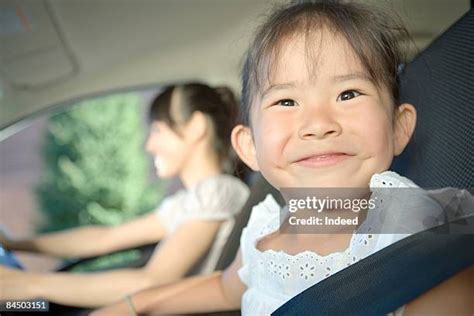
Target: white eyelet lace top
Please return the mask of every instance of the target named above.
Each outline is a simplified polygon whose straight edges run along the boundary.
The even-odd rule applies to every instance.
[[[241,238],[242,267],[238,272],[239,276],[243,283],[247,285],[247,289],[242,298],[242,315],[269,315],[287,301],[302,291],[354,263],[405,237],[410,234],[353,234],[348,248],[344,251],[322,256],[310,251],[305,251],[292,256],[282,251],[267,250],[263,251],[258,250],[256,246],[259,240],[273,232],[279,228],[279,213],[280,207],[271,195],[268,195],[265,200],[254,207],[248,225],[243,231]],[[373,176],[370,182],[370,188],[398,188],[417,187],[413,182],[393,172],[385,172]],[[363,225],[370,225],[373,220],[369,215]],[[428,209],[432,210],[434,205],[428,201]],[[397,313],[400,314],[400,308]]]

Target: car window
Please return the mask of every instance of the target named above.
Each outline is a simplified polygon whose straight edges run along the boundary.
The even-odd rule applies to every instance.
[[[151,160],[145,152],[143,146],[147,131],[147,120],[148,102],[158,92],[158,88],[124,93],[115,93],[87,99],[62,107],[60,111],[50,112],[30,120],[27,127],[0,142],[0,197],[1,203],[0,222],[12,235],[20,237],[42,232],[50,232],[87,224],[114,225],[153,209],[164,195],[167,183],[156,178],[151,164]],[[49,269],[55,266],[59,261],[27,254],[20,254],[20,259],[28,269]],[[136,254],[127,253],[91,264],[90,267],[98,267],[111,262],[115,263],[133,259]]]

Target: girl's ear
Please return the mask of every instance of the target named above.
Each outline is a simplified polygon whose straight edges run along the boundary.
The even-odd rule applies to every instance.
[[[413,105],[406,103],[400,105],[396,111],[394,121],[394,154],[397,155],[401,154],[411,138],[413,134],[416,124],[416,120],[417,116],[415,107]]]
[[[258,165],[257,163],[255,147],[251,131],[249,127],[242,125],[238,125],[233,128],[231,136],[232,145],[235,151],[243,162],[253,170],[255,171],[259,171]]]

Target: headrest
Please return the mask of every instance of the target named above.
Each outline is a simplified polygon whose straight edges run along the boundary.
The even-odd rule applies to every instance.
[[[401,101],[413,104],[416,108],[418,117],[414,137],[402,156],[396,159],[392,169],[406,176],[422,187],[429,188],[450,186],[468,188],[474,187],[474,42],[474,13],[472,9],[467,13],[405,67],[400,76],[401,90]]]

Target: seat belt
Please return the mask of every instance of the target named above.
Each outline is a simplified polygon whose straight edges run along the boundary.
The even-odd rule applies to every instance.
[[[439,226],[416,234],[403,239],[358,262],[309,288],[296,296],[277,309],[272,315],[384,315],[394,311],[450,277],[474,264],[474,216],[466,218]],[[450,232],[450,225],[466,225],[463,233]]]

